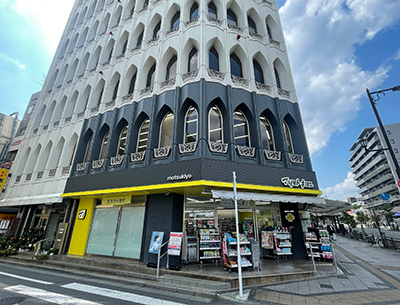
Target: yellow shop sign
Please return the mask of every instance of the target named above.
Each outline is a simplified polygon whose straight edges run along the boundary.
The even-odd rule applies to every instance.
[[[102,200],[102,205],[120,205],[127,204],[131,203],[131,196],[129,195],[125,195],[127,196],[122,196],[114,197],[116,196],[110,197],[103,197]]]

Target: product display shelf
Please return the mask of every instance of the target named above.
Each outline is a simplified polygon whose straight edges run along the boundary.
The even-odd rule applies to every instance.
[[[328,231],[324,230],[319,230],[318,232],[319,238],[315,232],[304,233],[305,244],[307,252],[307,256],[311,259],[311,249],[312,251],[312,255],[314,259],[325,260],[333,260],[333,255]]]
[[[237,244],[236,239],[232,237],[229,233],[225,233],[223,239],[223,248],[222,246],[223,251],[224,269],[230,272],[233,270],[237,270],[238,266],[237,257]],[[244,234],[240,234],[239,237],[240,246],[241,266],[243,268],[252,268],[253,266],[251,261],[252,253],[249,247],[250,243]]]
[[[275,231],[274,233],[275,247],[276,255],[279,256],[291,256],[292,254],[292,239],[291,235],[292,234],[287,231]]]
[[[204,260],[216,260],[221,258],[220,253],[221,246],[221,242],[220,235],[218,231],[214,229],[199,229],[199,258],[201,263],[203,259]]]

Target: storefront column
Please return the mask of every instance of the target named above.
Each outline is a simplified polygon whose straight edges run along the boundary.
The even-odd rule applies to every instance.
[[[293,252],[292,258],[305,258],[306,253],[305,252],[305,247],[303,237],[302,227],[297,203],[280,203],[280,210],[282,222],[282,226],[291,229],[290,231],[292,234],[292,254]]]
[[[170,232],[183,232],[184,206],[184,196],[179,194],[171,193],[169,194],[160,194],[148,195],[147,198],[143,233],[141,257],[140,261],[154,265],[157,261],[157,255],[151,254],[148,252],[153,231],[164,232],[164,237],[163,242],[168,240]],[[170,257],[169,266],[180,266],[180,257]],[[166,257],[164,257],[161,264],[165,265],[166,261]],[[162,253],[166,250],[165,246]]]
[[[85,254],[88,237],[92,218],[94,208],[95,198],[81,198],[80,201],[76,217],[68,253],[74,255],[79,255],[83,256]]]

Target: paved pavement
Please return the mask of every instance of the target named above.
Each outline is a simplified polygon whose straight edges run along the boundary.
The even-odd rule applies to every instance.
[[[400,304],[400,253],[394,250],[382,249],[375,245],[371,247],[363,242],[345,238],[339,236],[335,244],[337,263],[343,275],[327,276],[306,280],[262,286],[244,291],[247,302],[260,302],[264,304],[315,305],[336,304],[368,304],[372,305],[385,304]],[[238,300],[238,292],[224,295]]]

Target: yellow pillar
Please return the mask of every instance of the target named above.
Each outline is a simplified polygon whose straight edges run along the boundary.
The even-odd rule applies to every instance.
[[[80,199],[80,201],[74,227],[68,253],[74,255],[79,255],[83,256],[85,253],[90,227],[92,217],[94,209],[94,200],[93,196],[88,198],[84,197]]]

